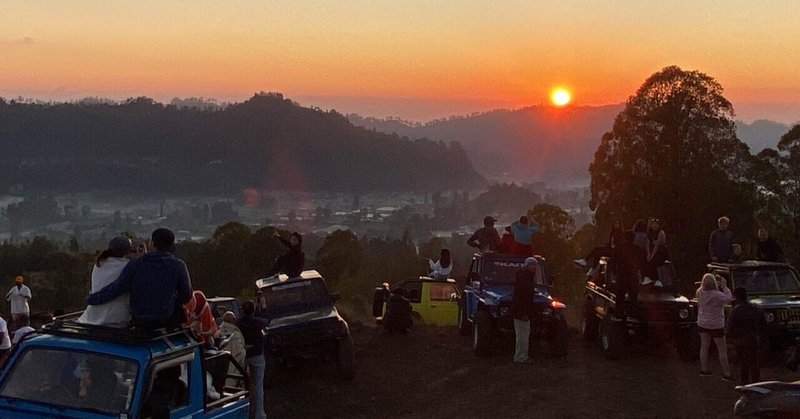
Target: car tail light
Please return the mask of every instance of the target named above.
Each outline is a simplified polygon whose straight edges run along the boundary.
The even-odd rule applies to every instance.
[[[566,309],[566,305],[563,303],[556,300],[553,300],[551,303],[551,307],[554,309]]]

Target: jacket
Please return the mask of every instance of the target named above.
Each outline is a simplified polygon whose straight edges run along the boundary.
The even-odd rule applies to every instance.
[[[696,293],[698,304],[698,316],[697,323],[698,327],[714,330],[715,329],[721,329],[725,327],[724,306],[733,300],[730,290],[726,286],[723,291],[715,290],[704,290],[700,287]]]
[[[248,358],[255,356],[263,356],[266,339],[266,335],[264,329],[266,326],[266,322],[259,318],[249,315],[245,315],[240,319],[238,320],[237,325],[243,336],[245,344],[246,356]]]
[[[711,233],[709,241],[709,251],[711,258],[716,257],[718,262],[728,262],[733,257],[733,233],[729,230],[716,229]]]
[[[535,221],[531,220],[529,225],[523,224],[518,221],[514,221],[511,226],[512,233],[516,242],[525,245],[530,245],[533,239],[533,235],[539,231],[539,227]]]
[[[524,267],[516,272],[516,279],[514,284],[512,301],[513,305],[513,318],[518,319],[531,318],[534,311],[533,299],[535,294],[535,274]]]
[[[466,241],[469,246],[478,248],[482,251],[500,251],[501,247],[501,240],[498,232],[494,227],[484,226],[474,232],[472,236]]]
[[[739,346],[756,345],[766,341],[767,325],[764,313],[758,306],[749,302],[743,302],[736,305],[731,311],[727,323],[726,330],[733,340],[734,344]]]

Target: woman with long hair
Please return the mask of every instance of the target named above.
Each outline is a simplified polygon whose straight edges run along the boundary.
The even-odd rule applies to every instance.
[[[446,280],[449,276],[452,270],[452,264],[450,252],[448,249],[441,249],[439,261],[434,262],[430,259],[428,260],[430,269],[430,277],[439,280]]]
[[[708,376],[713,375],[708,368],[708,353],[711,340],[713,340],[718,352],[718,356],[723,374],[722,379],[726,381],[733,381],[728,360],[725,333],[725,320],[724,307],[734,299],[731,292],[727,287],[726,280],[722,277],[707,273],[702,278],[701,285],[696,292],[698,304],[698,316],[697,325],[701,341],[700,358],[701,376]]]
[[[110,241],[107,249],[99,254],[91,275],[91,292],[97,292],[116,280],[131,258],[136,252],[130,239],[124,236],[117,236]],[[83,323],[123,328],[127,326],[131,320],[130,303],[130,294],[124,294],[107,303],[98,305],[89,305],[77,321]]]
[[[660,220],[656,218],[651,218],[648,226],[647,233],[648,244],[647,251],[647,264],[645,276],[641,285],[648,285],[652,283],[655,278],[655,287],[661,288],[663,284],[658,278],[658,268],[664,264],[668,257],[666,234],[660,225]]]

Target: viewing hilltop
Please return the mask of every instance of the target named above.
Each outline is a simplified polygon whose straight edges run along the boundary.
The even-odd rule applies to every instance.
[[[436,120],[423,124],[391,118],[381,119],[351,114],[346,117],[354,124],[378,131],[414,138],[422,137],[447,141],[457,141],[464,146],[476,169],[487,177],[504,181],[544,181],[553,185],[587,184],[589,177],[587,169],[604,133],[610,131],[616,116],[623,108],[623,104],[594,107],[586,106],[565,107],[560,109],[547,106],[535,106],[514,110],[501,110]],[[760,120],[750,124],[737,121],[737,133],[755,154],[766,147],[775,147],[780,136],[788,130],[789,126],[777,122]]]
[[[394,134],[384,134],[353,126],[345,117],[335,112],[302,107],[278,94],[261,93],[246,101],[221,108],[182,107],[158,103],[148,98],[138,98],[119,103],[97,100],[74,103],[31,103],[0,100],[0,162],[6,170],[0,182],[1,190],[68,191],[122,190],[145,193],[231,193],[247,188],[276,190],[362,192],[469,188],[479,186],[484,179],[473,168],[464,150],[459,144],[421,139],[411,141]]]

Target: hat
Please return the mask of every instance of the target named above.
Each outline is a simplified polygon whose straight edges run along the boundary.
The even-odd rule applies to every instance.
[[[16,276],[15,279],[15,283],[16,283],[20,284],[24,282],[24,280],[23,276]]]
[[[117,236],[112,239],[108,244],[108,248],[115,257],[121,257],[126,255],[134,251],[134,248],[132,242],[128,237],[122,236]]]
[[[493,224],[498,221],[493,217],[491,216],[486,216],[483,221],[484,225],[493,225]]]
[[[538,261],[533,257],[527,257],[524,262],[524,266],[534,265],[538,265]]]

